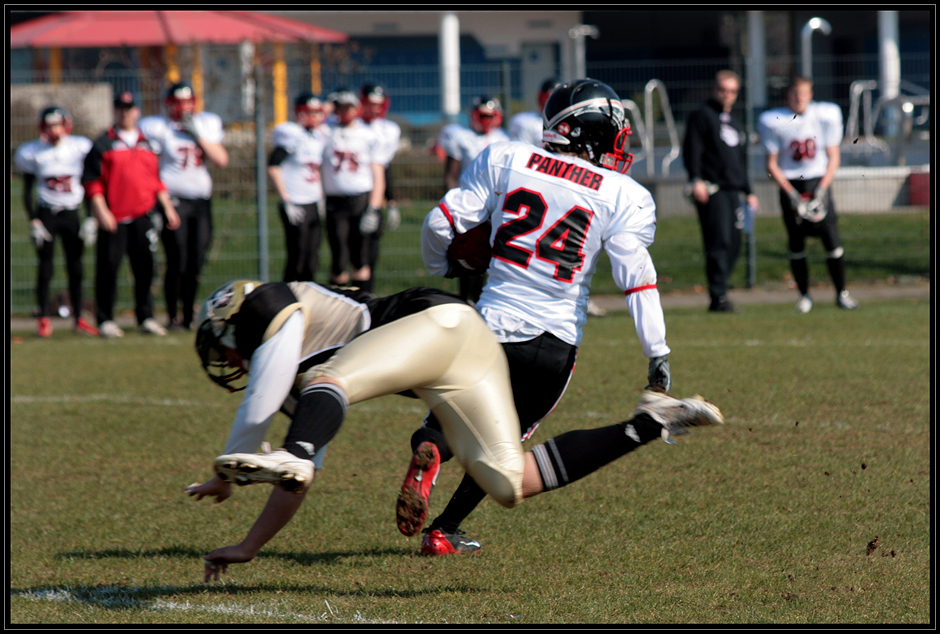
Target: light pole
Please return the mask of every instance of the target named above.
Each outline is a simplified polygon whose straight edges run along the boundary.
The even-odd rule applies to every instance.
[[[801,75],[807,79],[812,79],[812,35],[814,31],[819,30],[825,35],[831,34],[831,26],[825,19],[814,17],[809,20],[803,27],[801,31],[802,72]]]
[[[586,56],[585,37],[589,36],[596,40],[599,35],[599,30],[594,26],[581,24],[571,28],[568,32],[569,37],[574,41],[574,73],[575,77],[570,79],[578,79],[586,77]]]

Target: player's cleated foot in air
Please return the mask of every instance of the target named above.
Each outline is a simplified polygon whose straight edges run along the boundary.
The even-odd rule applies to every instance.
[[[401,533],[406,536],[416,535],[422,527],[427,516],[430,495],[439,473],[441,464],[439,449],[433,443],[425,441],[421,443],[415,451],[412,458],[396,504],[396,518],[398,527]]]
[[[836,305],[840,308],[847,310],[857,309],[859,305],[857,300],[849,294],[848,290],[842,290],[836,297]]]
[[[423,556],[439,556],[451,554],[465,554],[478,552],[481,548],[480,542],[467,537],[460,529],[453,533],[446,533],[438,529],[429,528],[424,530],[424,536],[419,554]]]
[[[314,475],[314,467],[312,461],[297,457],[282,449],[271,451],[268,443],[262,443],[262,454],[232,454],[219,456],[214,461],[215,472],[225,481],[242,486],[258,483],[271,483],[291,493],[302,493],[311,485]]]
[[[686,427],[715,425],[724,423],[724,419],[718,407],[698,395],[680,400],[658,391],[645,391],[633,416],[646,413],[663,427],[662,434],[663,440],[671,444],[676,444],[669,439],[670,435],[680,435],[688,433]]]

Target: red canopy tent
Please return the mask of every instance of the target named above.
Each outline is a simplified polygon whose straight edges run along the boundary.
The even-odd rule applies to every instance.
[[[175,59],[177,47],[181,45],[253,43],[270,42],[275,45],[274,74],[275,117],[278,122],[285,120],[287,115],[285,88],[286,71],[280,46],[285,42],[338,43],[348,41],[348,36],[344,33],[297,20],[255,12],[239,11],[70,11],[51,14],[15,25],[10,30],[10,48],[51,49],[49,68],[52,83],[57,83],[61,68],[60,48],[136,47],[163,46],[168,62],[167,81],[179,81]],[[201,68],[198,60],[193,70],[193,86],[201,109]],[[319,57],[314,53],[311,61],[313,86],[319,86]]]
[[[180,45],[198,43],[239,43],[244,41],[261,42],[302,42],[337,43],[346,41],[349,37],[341,32],[299,21],[255,12],[235,11],[71,11],[52,14],[13,26],[10,31],[10,47],[15,48],[145,46]]]

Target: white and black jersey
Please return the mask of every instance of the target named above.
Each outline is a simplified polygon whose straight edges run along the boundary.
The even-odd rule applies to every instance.
[[[509,136],[511,140],[518,141],[530,144],[542,148],[543,119],[540,111],[526,111],[516,115],[510,120],[509,127]]]
[[[374,183],[372,165],[379,162],[381,150],[380,140],[374,131],[361,120],[357,119],[347,126],[342,126],[335,122],[331,123],[325,145],[322,169],[324,191],[327,196],[336,196],[349,197],[373,191]]]
[[[841,109],[836,104],[824,102],[810,102],[803,114],[797,115],[788,107],[775,108],[762,113],[758,122],[758,130],[762,146],[768,154],[776,154],[778,164],[786,178],[791,181],[821,178],[826,172],[829,161],[826,149],[841,144],[843,133],[843,121]]]
[[[324,135],[317,130],[308,130],[294,122],[285,122],[275,127],[273,133],[273,144],[275,148],[269,165],[275,165],[280,168],[285,189],[290,203],[301,205],[319,202],[323,196],[321,172],[325,143]]]
[[[171,196],[189,199],[209,199],[212,193],[212,180],[201,149],[194,139],[180,128],[180,123],[161,115],[156,115],[140,119],[139,126],[144,135],[156,143],[160,167],[160,176]],[[210,143],[221,143],[224,137],[224,132],[221,119],[218,115],[208,112],[203,112],[193,115],[193,122],[201,138]]]
[[[23,144],[15,151],[14,162],[17,171],[31,175],[36,179],[39,204],[54,211],[79,208],[84,198],[85,191],[82,185],[82,177],[85,158],[92,146],[92,140],[81,136],[63,135],[55,146],[42,139],[37,139]]]
[[[304,373],[310,368],[326,361],[339,349],[364,332],[441,303],[463,303],[460,299],[437,289],[415,288],[387,297],[377,298],[358,289],[321,286],[312,282],[277,282],[260,285],[247,295],[239,310],[234,339],[236,350],[248,361],[249,381],[223,453],[242,453],[255,451],[262,441],[272,418],[279,410],[292,417]]]
[[[466,172],[470,164],[485,148],[494,143],[507,141],[511,140],[502,128],[495,128],[484,134],[480,134],[469,128],[462,127],[452,130],[447,139],[446,144],[442,146],[447,155],[461,163],[461,175]]]
[[[469,166],[460,179],[460,186],[449,191],[425,220],[422,236],[423,259],[431,274],[445,275],[449,267],[447,250],[456,232],[462,233],[488,220],[492,225],[490,242],[494,251],[488,269],[489,278],[476,307],[501,342],[528,340],[547,331],[569,344],[578,346],[587,317],[588,290],[602,249],[610,258],[614,281],[623,290],[646,357],[666,356],[665,326],[657,285],[657,274],[647,249],[654,239],[656,224],[655,205],[650,192],[630,177],[597,166],[585,160],[556,154],[517,141],[489,145]]]
[[[401,137],[401,130],[398,124],[385,118],[376,118],[367,124],[375,133],[379,140],[378,150],[374,161],[380,164],[387,169],[398,150]]]

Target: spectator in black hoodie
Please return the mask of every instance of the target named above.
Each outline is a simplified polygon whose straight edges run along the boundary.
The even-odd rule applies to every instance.
[[[740,78],[730,69],[717,72],[713,96],[689,118],[683,148],[685,166],[689,176],[688,191],[696,207],[702,230],[705,251],[706,273],[711,301],[709,312],[738,312],[727,296],[727,281],[733,270],[740,251],[743,214],[742,197],[755,212],[759,207],[758,199],[752,192],[747,172],[747,135],[742,126],[732,119],[731,112],[740,88]]]

